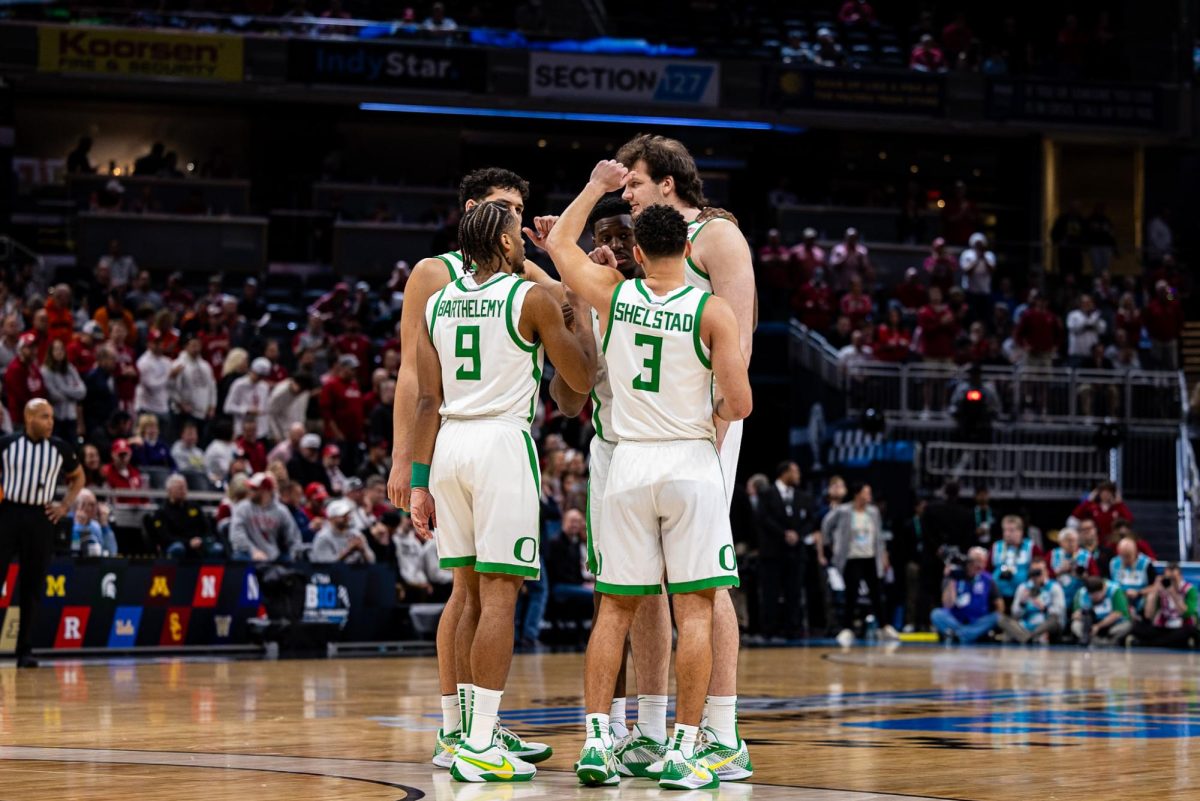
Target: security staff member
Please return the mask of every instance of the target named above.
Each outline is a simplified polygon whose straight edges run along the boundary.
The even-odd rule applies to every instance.
[[[4,491],[0,506],[0,576],[6,575],[8,562],[16,555],[21,565],[18,602],[20,614],[16,651],[18,667],[37,667],[37,662],[31,655],[34,620],[54,541],[54,530],[85,485],[85,475],[74,451],[62,440],[52,435],[54,424],[53,408],[47,400],[38,398],[29,401],[24,408],[24,431],[0,438],[0,485]],[[53,502],[60,474],[65,474],[70,484],[63,502]]]

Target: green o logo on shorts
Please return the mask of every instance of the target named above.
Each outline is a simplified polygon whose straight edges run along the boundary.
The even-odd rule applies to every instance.
[[[523,537],[516,541],[513,552],[516,559],[525,563],[533,563],[537,557],[537,543],[535,539],[531,537]]]
[[[733,571],[736,567],[736,557],[733,545],[728,544],[720,547],[718,559],[721,568],[727,571]]]

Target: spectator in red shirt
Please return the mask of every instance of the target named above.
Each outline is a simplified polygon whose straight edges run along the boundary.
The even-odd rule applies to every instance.
[[[1183,331],[1184,315],[1181,302],[1175,297],[1174,291],[1165,280],[1158,280],[1155,285],[1155,296],[1147,305],[1145,320],[1145,326],[1151,340],[1151,352],[1157,365],[1162,369],[1175,370],[1179,369],[1178,348],[1178,341]]]
[[[851,279],[849,292],[841,298],[839,305],[841,313],[850,318],[852,326],[857,329],[871,317],[873,306],[871,298],[863,292],[863,286],[861,278],[855,277]]]
[[[267,448],[264,440],[258,437],[257,412],[246,412],[243,417],[241,434],[234,443],[243,453],[254,473],[266,472],[267,464]]]
[[[68,361],[79,371],[80,375],[84,375],[95,366],[97,348],[103,343],[101,327],[93,319],[83,325],[83,331],[73,339],[67,346]]]
[[[899,363],[908,361],[911,357],[912,335],[903,322],[902,309],[894,303],[889,305],[886,320],[877,327],[875,336],[874,355],[876,359],[888,362]]]
[[[360,363],[356,356],[345,354],[340,357],[321,389],[319,400],[321,412],[325,422],[325,438],[327,442],[338,442],[356,445],[362,442],[365,422],[362,393],[356,381],[356,376]]]
[[[175,272],[168,277],[166,290],[162,294],[164,304],[177,314],[181,314],[192,307],[195,301],[194,295],[183,285],[183,278],[181,273]]]
[[[1116,330],[1123,330],[1127,336],[1127,341],[1135,345],[1140,341],[1143,324],[1142,314],[1136,303],[1133,293],[1126,291],[1120,297],[1114,319],[1114,335]]]
[[[930,286],[937,286],[942,290],[943,295],[956,285],[957,260],[946,253],[945,248],[946,243],[944,238],[938,237],[932,241],[930,255],[925,258],[923,265],[926,280]]]
[[[128,340],[123,322],[117,320],[112,323],[109,345],[113,350],[116,362],[114,370],[114,384],[120,409],[131,413],[135,411],[135,398],[139,380],[139,373],[136,364],[137,357],[133,349],[125,344]]]
[[[914,266],[906,270],[904,280],[895,288],[894,297],[906,314],[914,314],[927,303],[928,297],[927,288],[921,283],[918,270]]]
[[[16,356],[9,365],[4,375],[4,386],[10,418],[15,426],[23,426],[25,405],[34,398],[48,398],[39,364],[36,360],[36,336],[32,333],[28,332],[21,335],[18,340]]]
[[[970,46],[973,36],[973,32],[968,23],[964,12],[958,11],[951,22],[944,27],[942,33],[942,41],[949,56],[954,59],[958,54],[967,50]]]
[[[356,379],[360,385],[365,384],[370,378],[371,363],[371,342],[369,338],[362,334],[360,321],[356,318],[350,317],[344,320],[344,332],[334,340],[335,349],[339,355],[349,354],[355,356],[359,363]]]
[[[1062,324],[1060,319],[1048,310],[1046,296],[1035,290],[1031,290],[1031,304],[1021,316],[1014,333],[1015,342],[1027,353],[1024,362],[1026,367],[1047,368],[1052,366],[1062,334]]]
[[[50,345],[49,328],[49,318],[45,308],[38,308],[32,315],[30,331],[35,337],[36,358],[39,364],[44,361]]]
[[[60,284],[54,287],[51,297],[46,300],[45,307],[48,325],[47,334],[51,341],[58,340],[63,341],[65,345],[70,342],[74,334],[74,315],[72,306],[70,285]]]
[[[207,309],[207,327],[199,335],[202,345],[202,352],[205,358],[213,368],[214,376],[217,380],[221,379],[225,359],[232,347],[232,340],[229,328],[225,325],[223,317],[223,308],[218,304],[212,304]]]
[[[868,249],[859,242],[859,234],[854,227],[846,229],[843,241],[834,246],[829,257],[829,267],[832,277],[831,284],[836,292],[843,292],[847,290],[853,277],[859,277],[866,285],[874,281],[874,271],[871,264]]]
[[[271,362],[272,366],[270,374],[267,377],[267,381],[273,386],[279,382],[285,380],[289,377],[289,372],[280,362],[280,358],[281,354],[279,342],[275,339],[268,339],[264,347],[263,356]]]
[[[139,470],[131,464],[132,449],[127,440],[123,439],[116,439],[111,446],[112,462],[103,466],[101,472],[107,487],[120,490],[125,489],[142,489],[145,485]],[[116,505],[140,505],[149,503],[147,499],[134,497],[122,497],[115,501]]]
[[[1114,549],[1113,532],[1114,522],[1119,519],[1133,522],[1133,514],[1122,500],[1115,485],[1110,481],[1103,481],[1088,496],[1087,500],[1080,503],[1072,512],[1072,517],[1081,520],[1091,520],[1095,522],[1101,547],[1110,550]]]
[[[776,229],[769,229],[767,236],[767,242],[759,249],[758,258],[763,271],[762,283],[770,292],[769,297],[787,296],[792,290],[791,254],[788,248],[782,243],[780,231]]]
[[[168,309],[161,309],[155,315],[147,333],[157,332],[160,349],[163,355],[173,360],[179,355],[181,344],[180,332],[175,326],[175,313]]]
[[[308,308],[308,314],[320,316],[323,321],[328,322],[332,321],[336,323],[344,319],[349,311],[350,293],[349,283],[344,282],[338,282],[331,291],[324,294]]]
[[[920,331],[920,351],[923,358],[927,361],[944,364],[951,364],[954,353],[954,341],[960,328],[952,310],[943,300],[942,291],[937,287],[931,287],[929,291],[929,303],[918,312],[917,321]]]
[[[797,273],[796,280],[800,286],[810,280],[817,268],[826,268],[827,252],[817,244],[817,232],[814,228],[808,227],[802,233],[802,242],[791,249],[791,261]]]
[[[871,5],[865,0],[846,0],[839,10],[838,17],[839,22],[846,26],[872,26],[876,24],[876,15]]]
[[[910,68],[915,71],[936,73],[946,71],[946,66],[944,54],[938,46],[931,35],[925,34],[913,48],[910,57]]]
[[[953,245],[966,245],[971,234],[982,228],[982,218],[974,202],[968,198],[966,184],[957,180],[954,187],[954,196],[948,200],[942,212],[942,224],[945,241]]]
[[[810,280],[801,286],[793,296],[792,301],[793,310],[802,324],[819,333],[827,331],[833,320],[835,308],[832,290],[824,280],[824,270],[818,267]]]

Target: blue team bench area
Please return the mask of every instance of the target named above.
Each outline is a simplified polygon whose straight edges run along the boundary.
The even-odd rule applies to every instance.
[[[402,604],[398,599],[396,570],[386,565],[255,565],[245,562],[182,563],[163,560],[134,560],[119,558],[55,559],[44,579],[33,637],[35,651],[51,654],[84,654],[126,650],[234,650],[273,642],[285,649],[341,642],[368,643],[397,642],[426,636],[440,611],[440,604]],[[19,614],[15,601],[17,583],[22,580],[19,563],[8,564],[0,594],[0,652],[13,652]]]

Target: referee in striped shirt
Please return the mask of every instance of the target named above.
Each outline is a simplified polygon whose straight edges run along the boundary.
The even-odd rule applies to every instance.
[[[73,449],[59,438],[52,436],[54,418],[52,405],[44,399],[33,399],[24,407],[24,430],[0,438],[0,485],[4,493],[0,506],[0,572],[0,579],[7,573],[7,565],[15,554],[19,558],[20,568],[18,604],[20,612],[16,651],[18,667],[37,667],[37,662],[31,655],[31,643],[40,590],[43,585],[53,547],[55,529],[85,485],[85,474]],[[69,483],[64,501],[55,503],[54,497],[59,478],[64,473]]]

